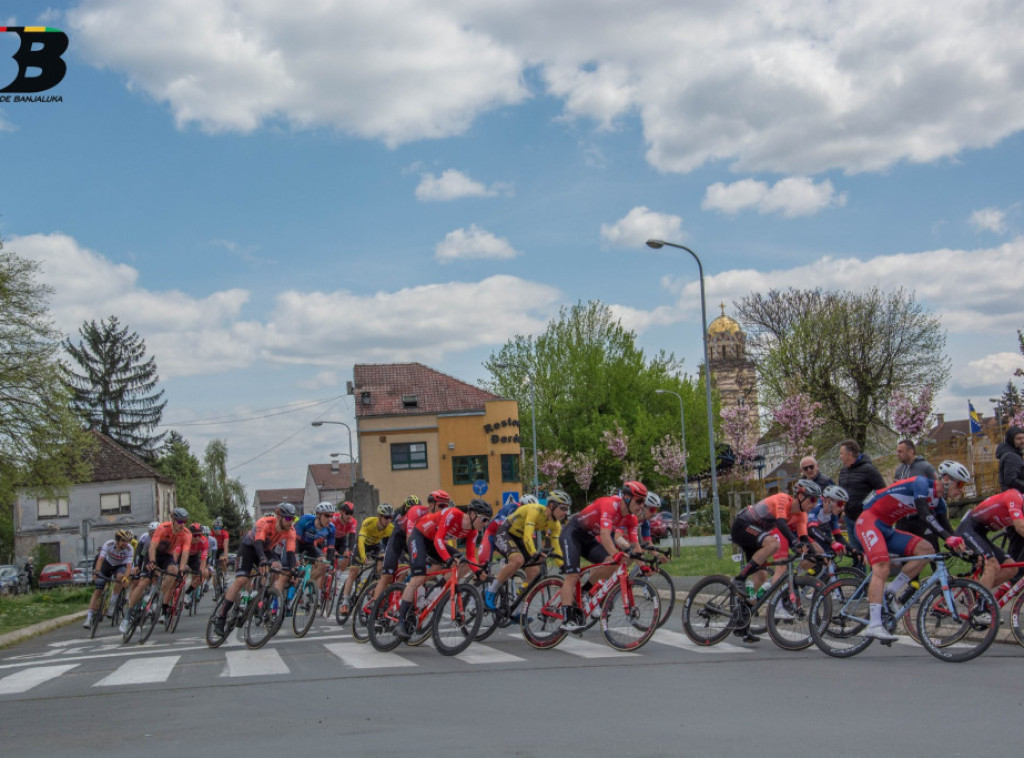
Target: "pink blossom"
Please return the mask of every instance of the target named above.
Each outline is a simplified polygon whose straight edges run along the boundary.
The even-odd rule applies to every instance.
[[[680,480],[683,476],[686,465],[686,457],[680,447],[669,434],[659,444],[651,448],[655,471],[663,476],[675,481]]]
[[[616,421],[615,428],[615,432],[607,431],[603,431],[603,439],[608,449],[614,456],[620,460],[624,460],[628,452],[628,444],[629,438],[624,434],[622,429]]]
[[[583,453],[576,453],[569,458],[566,464],[570,471],[573,475],[576,483],[585,493],[589,491],[596,469],[597,461],[596,456]]]
[[[729,406],[721,409],[720,414],[723,422],[722,427],[722,433],[725,441],[731,446],[737,462],[742,466],[748,465],[757,455],[756,451],[757,437],[756,430],[752,428],[749,409],[736,406]]]
[[[773,413],[774,420],[782,427],[788,443],[794,454],[801,455],[812,452],[806,445],[808,439],[815,430],[825,423],[817,414],[821,407],[820,403],[811,401],[807,394],[797,393],[785,399]]]
[[[931,414],[933,391],[930,386],[925,386],[921,391],[916,401],[901,392],[894,393],[889,403],[893,427],[901,436],[912,438],[920,434],[925,428]]]
[[[543,482],[546,488],[550,489],[558,486],[558,480],[562,470],[566,465],[566,460],[564,452],[560,450],[542,451],[538,454],[538,469],[543,478]]]

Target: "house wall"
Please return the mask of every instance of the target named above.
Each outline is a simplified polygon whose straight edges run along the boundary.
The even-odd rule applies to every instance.
[[[379,491],[380,502],[395,504],[401,503],[409,494],[415,494],[425,501],[426,494],[441,487],[441,474],[438,447],[438,416],[431,414],[363,418],[358,420],[359,455],[361,460],[363,478]],[[425,442],[427,467],[422,469],[393,470],[391,462],[391,445],[399,443],[414,443]]]
[[[38,498],[32,495],[20,494],[15,505],[16,551],[18,561],[25,561],[39,543],[55,543],[59,546],[60,560],[74,563],[85,558],[92,558],[104,542],[112,538],[117,529],[126,528],[138,534],[145,530],[150,521],[165,520],[174,506],[176,495],[174,486],[151,478],[82,484],[72,487],[68,494],[68,516],[38,518]],[[127,493],[130,499],[130,513],[101,513],[100,504],[101,494]],[[83,520],[90,520],[89,536],[86,540],[81,536]]]
[[[522,493],[522,486],[520,480],[507,482],[502,481],[501,455],[514,455],[521,461],[521,448],[519,439],[518,406],[515,400],[499,400],[486,402],[484,412],[467,415],[438,416],[441,488],[449,492],[457,504],[464,505],[476,496],[472,484],[455,484],[453,458],[464,456],[484,456],[487,461],[487,492],[480,497],[499,509],[502,501],[502,493],[506,491]]]

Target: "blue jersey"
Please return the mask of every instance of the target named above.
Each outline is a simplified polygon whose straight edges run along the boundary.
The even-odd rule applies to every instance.
[[[335,531],[333,523],[328,523],[327,527],[317,528],[315,522],[317,517],[313,514],[307,514],[300,517],[295,526],[296,538],[299,543],[308,544],[313,544],[317,547],[335,547]]]
[[[818,503],[808,514],[808,526],[826,526],[830,527],[833,533],[840,531],[838,516],[834,514],[826,514],[824,511],[824,506],[820,499]]]
[[[885,524],[893,525],[901,518],[917,513],[916,501],[921,500],[926,501],[931,514],[945,518],[947,511],[946,501],[939,496],[937,483],[923,476],[918,476],[899,481],[873,495],[864,501],[864,510],[869,511]]]
[[[512,500],[501,508],[493,518],[492,521],[496,524],[501,525],[516,510],[520,507],[520,503],[518,501]]]

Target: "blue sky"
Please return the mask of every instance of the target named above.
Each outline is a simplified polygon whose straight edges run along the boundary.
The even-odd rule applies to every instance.
[[[936,409],[963,418],[968,397],[983,411],[1024,361],[1015,347],[1021,314],[1024,147],[1024,9],[1016,2],[936,2],[919,7],[888,2],[624,3],[595,0],[466,2],[164,1],[143,13],[129,0],[88,0],[50,5],[7,0],[0,24],[64,28],[71,39],[60,103],[0,103],[0,226],[7,248],[42,262],[57,324],[71,334],[83,320],[115,314],[143,335],[158,363],[169,403],[164,418],[185,433],[198,451],[214,436],[227,438],[235,473],[249,488],[301,486],[306,466],[348,446],[338,427],[309,428],[317,417],[353,422],[351,399],[343,395],[354,363],[417,360],[471,382],[482,378],[481,360],[515,334],[539,332],[560,306],[593,298],[612,304],[646,349],[674,351],[693,372],[700,357],[700,313],[696,269],[689,257],[643,247],[649,236],[690,245],[703,257],[711,305],[773,286],[907,287],[944,320],[954,374]],[[14,79],[17,37],[0,33],[0,80]]]

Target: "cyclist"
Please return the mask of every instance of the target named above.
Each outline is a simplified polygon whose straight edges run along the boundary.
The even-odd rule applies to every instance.
[[[581,609],[575,605],[575,593],[579,578],[581,557],[595,564],[603,562],[611,556],[617,562],[625,560],[626,554],[617,550],[613,537],[615,529],[624,527],[631,555],[637,557],[641,556],[638,533],[638,520],[644,511],[648,489],[639,481],[629,481],[624,483],[618,494],[599,498],[569,519],[560,536],[561,550],[564,557],[565,580],[561,589],[561,601],[563,620],[560,629],[564,631],[579,631],[586,623]],[[612,564],[591,570],[588,581],[581,587],[584,592],[590,591],[594,584],[612,575],[616,569]]]
[[[535,504],[539,502],[533,495],[524,494],[519,501],[512,499],[501,508],[489,523],[481,538],[480,550],[478,554],[478,562],[482,564],[488,564],[495,545],[495,535],[508,517],[522,505]]]
[[[985,558],[984,569],[979,581],[987,588],[992,589],[1013,578],[1017,571],[1016,568],[1001,568],[1001,564],[1011,559],[1007,553],[989,539],[989,533],[1000,529],[1024,537],[1024,497],[1019,490],[1009,489],[983,501],[965,514],[954,534],[963,538],[969,549]]]
[[[188,567],[192,574],[190,585],[186,590],[184,604],[186,608],[191,607],[195,591],[209,576],[208,560],[209,556],[209,542],[203,532],[203,527],[200,523],[196,522],[190,525],[191,541],[189,552]]]
[[[168,614],[170,597],[176,576],[187,569],[192,535],[186,527],[189,512],[180,507],[174,509],[171,514],[171,520],[160,524],[154,532],[149,542],[147,559],[139,582],[131,591],[129,598],[129,607],[133,609],[150,584],[153,570],[159,569],[167,572],[161,585],[162,597],[162,618]],[[130,625],[127,615],[120,627],[121,633],[125,633]]]
[[[133,589],[137,582],[148,556],[148,547],[153,534],[160,525],[160,522],[154,521],[148,524],[147,531],[140,536],[134,550],[133,564],[131,569]]]
[[[332,519],[335,514],[334,505],[328,502],[321,502],[316,506],[313,514],[306,514],[299,518],[295,526],[296,538],[296,552],[318,561],[312,568],[312,580],[318,591],[322,588],[323,576],[327,565],[317,560],[326,554],[326,561],[333,562],[335,554],[336,536]]]
[[[354,516],[354,507],[353,503],[346,501],[338,506],[332,520],[335,531],[335,548],[339,559],[336,568],[336,581],[340,581],[342,573],[349,567],[356,544],[356,537],[359,525]]]
[[[791,544],[796,549],[803,549],[809,541],[807,525],[807,514],[817,503],[823,492],[816,483],[808,479],[800,479],[795,483],[793,497],[786,493],[776,493],[742,510],[737,516],[731,527],[731,541],[743,549],[747,562],[734,581],[742,589],[749,578],[750,582],[744,589],[750,596],[768,580],[765,565],[770,557],[785,559]],[[747,634],[747,641],[751,641],[752,635]],[[780,565],[775,571],[783,570]]]
[[[394,524],[395,510],[393,506],[382,502],[377,509],[377,515],[368,517],[362,522],[357,539],[357,548],[342,593],[342,605],[339,612],[342,616],[349,611],[349,607],[353,599],[351,595],[355,580],[366,561],[366,547],[376,548],[373,552],[373,559],[379,560],[380,550],[386,547],[387,541],[394,531]]]
[[[900,518],[916,512],[922,522],[943,538],[950,550],[959,551],[964,547],[964,538],[954,535],[947,516],[946,498],[957,498],[962,495],[965,484],[970,481],[969,470],[960,462],[945,460],[938,467],[939,480],[934,480],[921,476],[903,480],[877,492],[865,501],[864,508],[855,525],[857,538],[864,547],[866,557],[871,567],[871,576],[868,592],[870,622],[863,634],[886,642],[898,639],[882,626],[881,614],[884,595],[899,597],[902,591],[927,563],[923,559],[905,563],[900,574],[886,588],[886,580],[889,574],[889,553],[903,556],[924,555],[932,552],[932,545],[919,536],[898,530],[894,526]]]
[[[260,518],[251,530],[244,535],[241,541],[236,559],[236,578],[226,592],[220,614],[214,621],[214,628],[219,637],[225,634],[224,624],[228,614],[242,591],[249,582],[249,577],[254,567],[259,567],[260,573],[266,574],[268,566],[275,569],[295,565],[295,532],[293,526],[296,519],[296,508],[291,503],[285,502],[277,506],[274,514]],[[282,593],[285,589],[286,575],[280,574],[275,582]]]
[[[228,552],[229,534],[224,525],[223,518],[217,517],[213,522],[213,526],[211,534],[216,542],[216,550],[218,562],[222,571],[226,575],[228,568]]]
[[[645,500],[645,510],[639,524],[639,531],[640,545],[645,550],[652,551],[657,547],[653,541],[650,523],[651,519],[663,509],[663,502],[660,496],[653,492],[649,492]],[[657,558],[660,563],[668,562],[669,558],[661,553],[657,553]],[[623,549],[623,543],[619,541],[621,538],[616,540],[617,545]]]
[[[479,532],[485,528],[493,514],[493,508],[483,500],[473,498],[465,511],[453,506],[432,514],[422,516],[413,528],[408,545],[410,556],[410,578],[403,593],[399,609],[400,621],[394,632],[399,639],[408,639],[415,630],[412,619],[413,605],[417,590],[425,583],[428,559],[449,565],[456,560],[449,551],[446,543],[448,539],[465,539],[466,557],[458,559],[460,563],[475,562],[476,554],[475,540]],[[485,571],[477,571],[478,576],[483,576]]]
[[[112,579],[121,580],[133,562],[134,552],[131,543],[132,533],[122,528],[115,533],[114,539],[106,541],[101,548],[94,567],[94,583],[95,589],[91,599],[84,626],[90,628],[93,616],[98,608],[102,594],[107,582]],[[115,607],[121,593],[121,584],[119,580],[112,589],[111,608]]]
[[[549,492],[546,506],[536,503],[521,505],[504,521],[494,538],[494,548],[508,560],[485,591],[484,601],[488,610],[496,610],[495,600],[498,588],[537,554],[535,534],[546,531],[553,545],[553,552],[559,563],[563,562],[559,541],[562,523],[566,518],[572,503],[571,498],[566,492],[556,489]],[[527,582],[532,581],[540,571],[539,564],[525,568]]]
[[[821,500],[807,515],[808,533],[812,541],[812,547],[819,553],[828,550],[837,555],[841,555],[849,549],[849,544],[842,533],[839,521],[848,498],[848,494],[845,489],[834,484],[824,487]]]

